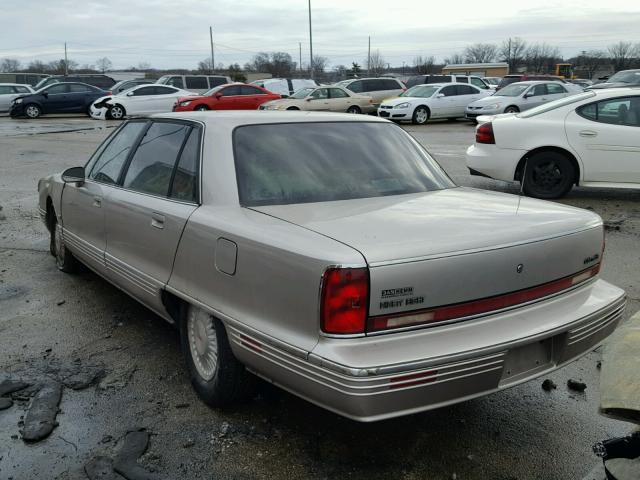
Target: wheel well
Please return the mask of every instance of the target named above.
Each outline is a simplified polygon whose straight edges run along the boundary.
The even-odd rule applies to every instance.
[[[558,153],[563,155],[570,160],[575,170],[576,176],[573,183],[579,186],[580,172],[580,167],[574,155],[570,152],[562,148],[558,147],[547,146],[545,147],[540,147],[533,150],[524,155],[520,160],[516,168],[514,176],[514,180],[519,181],[522,179],[525,163],[531,156],[541,152],[550,151]]]
[[[429,117],[431,114],[430,109],[427,105],[423,105],[423,104],[421,105],[417,105],[419,106],[415,107],[414,112],[415,114],[415,112],[418,108],[423,107],[427,110]]]
[[[301,110],[297,107],[289,107],[285,110]]]
[[[52,231],[53,227],[53,222],[55,219],[55,211],[51,197],[47,197],[46,202],[46,211],[45,220],[47,228],[50,232]]]
[[[506,107],[504,111],[508,110],[510,108],[515,108],[519,113],[520,111],[520,110],[518,106],[514,105],[508,105],[510,106]]]
[[[209,106],[205,104],[199,104],[194,107],[194,110],[199,108],[204,107],[208,110],[210,110]]]

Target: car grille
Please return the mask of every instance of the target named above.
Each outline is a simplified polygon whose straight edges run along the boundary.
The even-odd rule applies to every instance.
[[[394,108],[392,106],[382,105],[379,107],[382,109],[390,109]]]
[[[390,116],[390,112],[384,111],[380,111],[379,114],[379,116],[384,117],[388,117]]]

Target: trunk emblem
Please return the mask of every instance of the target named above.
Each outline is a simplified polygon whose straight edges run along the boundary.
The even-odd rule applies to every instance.
[[[518,264],[516,268],[517,273],[522,273],[524,269],[524,265],[522,264]]]

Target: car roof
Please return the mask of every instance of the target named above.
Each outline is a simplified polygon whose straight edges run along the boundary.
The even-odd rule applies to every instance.
[[[0,83],[0,86],[14,86],[31,87],[32,89],[32,86],[28,84],[12,83]]]
[[[245,125],[268,124],[321,122],[364,122],[389,123],[386,119],[367,115],[356,115],[344,113],[297,111],[289,111],[285,112],[279,111],[258,110],[218,111],[214,110],[203,112],[194,111],[184,112],[175,112],[151,115],[152,118],[178,119],[197,121],[211,126],[222,125],[233,128]]]

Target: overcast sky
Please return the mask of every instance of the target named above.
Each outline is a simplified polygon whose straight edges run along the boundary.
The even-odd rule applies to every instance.
[[[195,68],[198,62],[209,56],[209,25],[213,25],[216,64],[237,62],[243,64],[258,51],[287,51],[297,62],[299,42],[302,42],[303,63],[308,62],[309,44],[307,0],[281,0],[275,1],[241,0],[22,0],[1,2],[0,57],[17,58],[24,64],[34,59],[49,61],[64,57],[64,41],[68,43],[69,57],[81,64],[94,64],[97,58],[107,56],[118,69],[145,62],[159,68]],[[566,58],[583,50],[600,49],[620,40],[640,42],[640,0],[546,0],[524,1],[500,0],[312,0],[314,53],[328,57],[331,65],[367,62],[367,36],[371,36],[372,51],[377,49],[392,66],[411,64],[415,55],[435,55],[438,60],[464,49],[466,45],[477,42],[499,42],[510,36],[519,36],[530,42],[546,42],[560,48]]]

